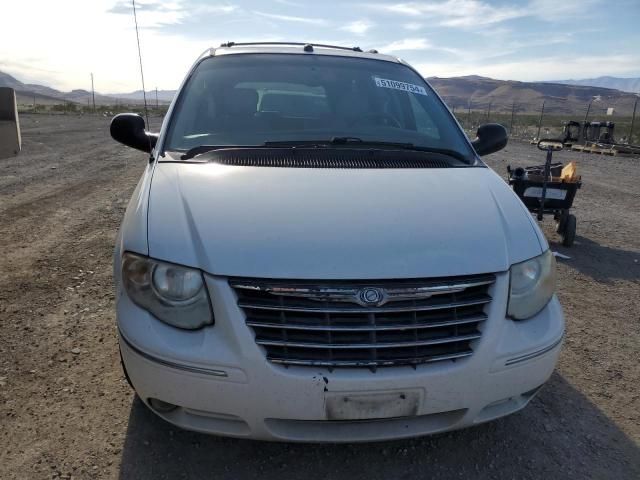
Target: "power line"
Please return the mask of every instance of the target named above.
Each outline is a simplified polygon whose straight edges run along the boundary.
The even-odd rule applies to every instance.
[[[139,35],[137,17],[136,11],[135,0],[132,0],[134,18],[136,34],[138,51],[139,57],[140,70],[142,83],[143,95],[144,106],[147,128],[150,128],[148,113],[146,94],[145,83],[144,79],[143,68]]]

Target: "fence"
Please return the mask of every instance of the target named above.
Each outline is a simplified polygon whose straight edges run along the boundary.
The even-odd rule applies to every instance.
[[[460,106],[445,98],[457,119],[470,136],[474,135],[479,125],[486,123],[500,123],[506,127],[511,137],[529,140],[534,138],[555,137],[560,135],[567,121],[572,120],[580,122],[587,121],[609,121],[615,123],[615,141],[622,143],[640,144],[640,120],[636,116],[640,116],[639,101],[634,102],[633,113],[625,115],[617,114],[614,106],[613,112],[608,112],[609,106],[596,105],[595,101],[588,102],[583,109],[576,107],[571,108],[565,105],[562,112],[558,112],[557,101],[550,112],[549,105],[546,101],[541,102],[537,113],[532,112],[530,105],[525,105],[514,102],[507,104],[498,104],[491,102],[481,105],[475,105],[470,99],[465,107]]]
[[[457,98],[444,97],[457,119],[470,136],[474,136],[479,125],[492,122],[499,123],[506,127],[511,137],[529,140],[540,137],[554,137],[561,134],[565,121],[573,120],[581,122],[587,120],[611,121],[615,123],[615,141],[622,143],[640,144],[640,118],[636,120],[636,112],[640,116],[637,99],[631,113],[624,115],[617,114],[614,107],[613,115],[607,115],[608,103],[591,100],[581,108],[560,99],[545,100],[539,106],[536,114],[530,103],[524,104],[516,102],[504,103],[491,102],[480,104],[470,99],[464,104]],[[107,115],[125,112],[143,113],[143,106],[138,103],[134,104],[118,103],[114,105],[96,105],[95,109],[90,105],[84,105],[72,102],[38,105],[34,97],[33,103],[19,105],[19,113],[60,113],[65,114],[84,113],[96,113]],[[149,104],[151,114],[165,115],[169,105],[157,105]]]
[[[118,102],[114,104],[96,104],[94,108],[91,103],[80,103],[73,101],[61,101],[57,103],[50,101],[46,102],[42,101],[39,103],[35,97],[27,103],[23,101],[18,103],[18,112],[21,114],[29,113],[82,114],[89,114],[94,113],[111,115],[124,112],[143,113],[144,107],[142,103],[132,103]],[[158,105],[152,104],[148,105],[149,112],[155,115],[165,115],[168,108],[168,104],[162,104]]]

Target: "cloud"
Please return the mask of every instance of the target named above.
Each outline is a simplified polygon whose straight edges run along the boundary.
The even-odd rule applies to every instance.
[[[305,17],[284,15],[262,12],[258,11],[254,11],[255,14],[269,19],[283,21],[288,22],[309,24],[318,25],[327,25],[327,21],[321,18],[313,17]]]
[[[17,21],[6,22],[0,30],[0,69],[18,76],[20,80],[47,85],[65,91],[79,88],[90,89],[90,73],[94,73],[96,91],[102,92],[117,91],[131,91],[140,88],[138,57],[132,11],[121,13],[110,12],[114,7],[114,0],[65,0],[64,10],[55,2],[42,2],[37,5],[26,0],[8,4],[7,19],[29,18],[30,25],[39,35],[24,36],[24,25]],[[136,1],[136,6],[145,5],[152,10],[138,11],[138,21],[143,25],[153,26],[140,33],[145,77],[148,89],[157,85],[160,89],[176,88],[196,57],[208,46],[227,40],[210,35],[205,45],[202,40],[171,34],[157,26],[159,19],[164,26],[169,21],[174,22],[186,4],[178,2],[149,6],[149,2]],[[96,19],[90,22],[76,22],[72,28],[57,28],[53,25],[61,25],[69,11],[82,12],[83,18]],[[11,42],[16,38],[22,38],[20,42]],[[156,17],[159,12],[165,17]],[[36,9],[39,15],[32,15]],[[187,17],[179,17],[180,22]]]
[[[188,12],[182,7],[180,3],[174,2],[161,3],[154,1],[139,1],[136,4],[136,11],[139,23],[141,27],[158,27],[164,25],[170,25],[179,23],[188,16]],[[123,0],[116,3],[106,12],[112,14],[133,16],[133,8],[130,1]]]
[[[196,14],[205,13],[216,13],[227,14],[238,11],[238,7],[234,5],[217,5],[201,4],[190,7],[189,6],[189,10]]]
[[[424,25],[420,23],[414,22],[410,22],[403,25],[403,27],[404,29],[412,31],[420,30]]]
[[[296,39],[327,44],[359,45],[365,50],[372,48],[402,56],[427,75],[448,76],[470,74],[525,80],[596,77],[601,75],[640,76],[640,54],[634,49],[639,34],[629,22],[615,23],[619,12],[605,6],[604,0],[392,0],[356,0],[352,2],[287,0],[269,2],[226,0],[136,0],[140,26],[144,68],[148,88],[175,89],[198,54],[206,48],[227,41],[280,41]],[[90,88],[90,72],[94,73],[96,90],[101,91],[130,91],[140,88],[138,57],[130,0],[65,0],[65,9],[60,9],[59,3],[36,0],[16,0],[3,5],[4,16],[9,19],[29,18],[30,29],[40,35],[24,35],[24,22],[6,21],[0,31],[0,69],[28,82],[46,84],[59,89]],[[73,28],[56,28],[67,20],[69,10],[96,21],[74,23]],[[596,42],[585,50],[585,41],[595,38]],[[598,16],[598,22],[582,21],[589,16]],[[626,0],[626,5],[634,7],[638,0]],[[367,22],[374,25],[365,30]]]
[[[275,2],[284,5],[296,7],[301,7],[304,5],[300,3],[295,1],[287,0],[275,0]]]
[[[216,5],[188,2],[185,0],[179,0],[171,2],[160,2],[153,0],[138,0],[136,3],[136,11],[139,25],[144,28],[160,28],[164,26],[181,24],[190,18],[196,17],[207,14],[228,14],[237,10],[237,6],[225,4]],[[121,15],[132,15],[133,11],[132,3],[127,0],[120,0],[113,5],[106,13]]]
[[[594,11],[593,9],[598,3],[602,3],[601,0],[564,0],[560,1],[556,0],[530,0],[526,8],[534,15],[539,17],[544,20],[554,21],[568,15],[575,16],[591,15]]]
[[[364,19],[362,20],[357,20],[349,23],[341,28],[341,30],[347,31],[354,34],[359,35],[363,35],[375,25],[371,21]]]
[[[524,81],[540,81],[552,79],[579,78],[596,77],[602,75],[602,64],[607,63],[607,74],[615,76],[629,76],[637,72],[637,67],[640,63],[640,54],[623,54],[609,56],[597,55],[589,55],[574,57],[564,55],[509,62],[495,63],[484,62],[480,63],[434,63],[422,64],[418,63],[414,65],[424,76],[434,76],[447,77],[469,75],[480,75],[500,79],[514,79]]]
[[[39,66],[45,64],[44,58],[38,57],[24,58],[23,61],[15,61],[8,58],[0,58],[0,70],[9,73],[20,81],[27,84],[32,83],[42,84],[48,87],[52,82],[42,82],[43,77],[54,81],[63,76],[65,72],[59,70],[47,68],[42,68]]]
[[[414,50],[421,50],[432,49],[433,45],[427,40],[423,38],[408,38],[401,40],[395,41],[389,44],[384,46],[379,49],[382,52],[394,52]]]
[[[468,51],[450,47],[435,45],[425,38],[408,38],[396,41],[379,48],[379,50],[384,53],[406,52],[415,51],[423,51],[427,50],[450,54],[460,58],[460,59],[469,58],[470,56]]]
[[[404,15],[434,17],[439,18],[439,25],[454,27],[468,27],[498,23],[503,21],[528,15],[527,9],[514,7],[494,6],[479,0],[447,0],[440,2],[433,3],[413,2],[382,5],[378,4],[369,6],[376,9],[381,9],[388,12]]]
[[[526,17],[535,17],[541,21],[554,22],[565,20],[567,16],[588,16],[594,11],[593,6],[602,0],[530,0],[525,4],[521,3],[513,5],[494,5],[482,0],[444,0],[437,2],[408,2],[384,4],[367,4],[369,8],[402,15],[419,16],[427,17],[431,20],[436,20],[437,24],[441,26],[470,29],[497,24],[510,20]],[[416,23],[405,24],[413,27]]]
[[[138,0],[136,4],[136,10],[140,12],[162,11],[180,9],[176,4],[164,3],[153,1]],[[125,14],[132,14],[132,1],[122,0],[117,2],[107,11],[108,13]]]

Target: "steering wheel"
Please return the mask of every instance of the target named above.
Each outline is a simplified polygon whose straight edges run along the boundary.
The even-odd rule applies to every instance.
[[[363,123],[374,123],[370,121],[375,121],[375,124],[378,125],[390,126],[396,128],[402,128],[401,124],[396,118],[389,114],[382,112],[377,113],[368,113],[361,116],[352,121],[350,125],[352,126]]]

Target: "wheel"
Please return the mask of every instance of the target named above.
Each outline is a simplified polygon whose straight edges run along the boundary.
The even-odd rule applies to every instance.
[[[567,211],[563,210],[562,212],[555,216],[556,222],[556,233],[562,235],[566,225],[566,220],[569,215]]]
[[[576,225],[577,221],[575,215],[569,214],[566,219],[564,229],[562,234],[563,240],[562,242],[563,246],[570,247],[574,243],[576,232]]]

